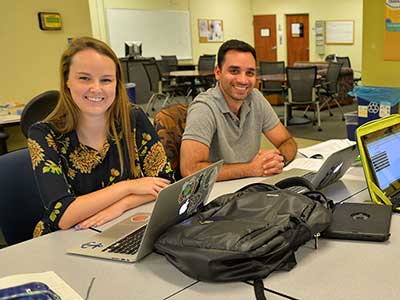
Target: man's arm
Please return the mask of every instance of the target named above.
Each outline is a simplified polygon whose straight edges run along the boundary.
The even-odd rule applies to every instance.
[[[272,163],[273,157],[277,157],[276,153],[274,153],[275,150],[267,153],[261,151],[255,155],[251,162],[246,163],[224,164],[223,165],[217,177],[217,181],[221,181],[241,178],[255,176],[267,176],[275,174],[264,166],[268,163]],[[211,164],[208,160],[209,154],[209,147],[197,141],[191,140],[184,140],[181,145],[180,164],[181,175],[184,177],[188,176],[201,169]],[[278,164],[282,165],[282,159],[279,157],[277,161],[273,165]]]
[[[267,138],[280,152],[288,161],[292,161],[295,157],[297,152],[297,145],[291,135],[288,131],[282,124],[283,123],[278,123],[274,128],[264,133]]]

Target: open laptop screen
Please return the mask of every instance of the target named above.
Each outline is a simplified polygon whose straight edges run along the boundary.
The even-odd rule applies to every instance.
[[[397,126],[394,126],[378,131],[365,136],[364,139],[364,145],[366,146],[367,154],[370,166],[374,174],[376,180],[381,190],[385,192],[389,196],[400,189],[400,128]]]

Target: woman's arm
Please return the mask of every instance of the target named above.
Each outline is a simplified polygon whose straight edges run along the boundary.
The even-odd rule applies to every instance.
[[[131,194],[117,202],[106,208],[100,211],[94,215],[83,221],[79,223],[76,227],[78,229],[85,229],[91,227],[95,227],[100,226],[111,220],[112,220],[120,216],[123,212],[151,201],[155,200],[154,196],[150,195],[133,195]]]
[[[121,210],[126,207],[121,213],[126,210],[141,204],[147,201],[154,200],[161,189],[165,187],[169,184],[168,180],[162,178],[152,177],[145,177],[137,179],[129,180],[119,182],[99,190],[77,197],[67,208],[59,221],[58,226],[62,229],[67,229],[82,221],[87,219],[114,204],[121,202],[118,207]]]

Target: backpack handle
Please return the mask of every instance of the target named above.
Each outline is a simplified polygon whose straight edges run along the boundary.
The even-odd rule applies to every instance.
[[[286,189],[293,186],[301,186],[306,187],[309,191],[313,191],[316,190],[315,186],[308,180],[302,177],[289,177],[291,178],[286,178],[282,180],[275,184],[275,186],[281,189]]]

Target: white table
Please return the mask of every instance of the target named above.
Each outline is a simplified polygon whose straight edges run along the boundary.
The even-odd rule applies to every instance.
[[[296,255],[298,264],[291,272],[278,272],[274,273],[264,281],[266,287],[278,290],[300,299],[332,299],[373,300],[377,299],[394,300],[399,299],[400,295],[399,277],[400,271],[400,264],[398,258],[400,251],[400,215],[394,214],[392,218],[390,239],[384,243],[378,242],[332,240],[320,239],[319,250],[314,250],[311,243],[299,249]],[[350,201],[359,202],[364,202],[370,199],[368,191],[366,190],[351,198]]]
[[[178,300],[183,299],[254,299],[253,287],[240,282],[236,283],[218,284],[198,282],[186,276],[169,264],[163,256],[153,253],[139,263],[131,264],[66,254],[66,249],[76,245],[95,233],[89,230],[79,231],[60,231],[7,248],[0,250],[0,277],[13,274],[41,272],[53,270],[81,295],[85,295],[92,277],[96,277],[91,294],[90,299],[166,299]],[[400,244],[393,235],[388,243],[376,243],[333,241],[324,240],[320,242],[320,249],[314,250],[308,243],[297,252],[298,264],[291,272],[276,272],[265,280],[265,286],[270,289],[303,299],[356,299],[359,292],[364,298],[371,295],[384,295],[383,299],[397,299],[388,287],[397,291],[398,270],[397,266],[398,247],[392,247],[392,244]],[[342,181],[335,184],[326,191],[327,195],[337,201],[341,200],[338,195],[344,198],[356,193],[358,198],[364,194],[360,190],[365,189],[365,182],[360,175],[360,168],[350,169]],[[221,194],[234,191],[247,184],[260,181],[264,178],[248,178],[234,181],[217,183],[211,194],[212,199]],[[152,207],[151,203],[129,212],[129,214],[139,211],[150,211]],[[378,284],[374,275],[374,271],[388,282]],[[268,299],[284,299],[279,296],[267,292]],[[127,215],[127,214],[101,228],[105,229]],[[395,217],[396,222],[400,223],[400,216]],[[375,289],[373,293],[368,293],[367,289]],[[354,291],[346,291],[353,287]]]

